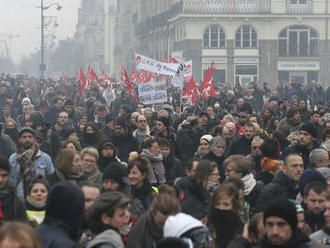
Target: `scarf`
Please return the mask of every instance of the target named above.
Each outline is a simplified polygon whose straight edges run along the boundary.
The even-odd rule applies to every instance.
[[[241,179],[243,182],[245,187],[244,188],[244,195],[246,196],[250,194],[254,188],[256,184],[256,181],[254,177],[253,173],[251,173],[245,176]]]
[[[39,151],[39,149],[33,144],[29,149],[25,150],[23,148],[21,143],[20,142],[17,146],[17,161],[20,165],[20,174],[16,185],[17,187],[23,178],[23,182],[24,196],[28,195],[27,194],[28,187],[36,175],[35,173],[34,162],[36,158]]]

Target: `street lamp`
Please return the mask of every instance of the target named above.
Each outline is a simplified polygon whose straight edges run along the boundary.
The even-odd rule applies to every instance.
[[[39,67],[40,73],[41,71],[41,76],[40,76],[43,81],[44,77],[44,74],[46,70],[46,65],[44,62],[44,13],[43,15],[44,10],[46,10],[50,8],[50,7],[55,5],[57,10],[61,10],[63,8],[57,3],[53,3],[47,6],[44,6],[43,4],[43,0],[41,0],[41,7],[40,5],[41,13],[41,62]]]

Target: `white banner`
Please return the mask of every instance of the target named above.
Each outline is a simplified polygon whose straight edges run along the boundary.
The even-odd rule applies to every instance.
[[[136,69],[138,70],[142,70],[149,71],[155,73],[157,73],[163,75],[169,75],[174,76],[177,72],[180,65],[181,64],[169,63],[165,63],[158,61],[155,60],[149,57],[137,54],[135,54],[136,56]]]
[[[144,104],[151,104],[167,102],[167,89],[166,82],[154,82],[150,83],[143,83],[138,85],[139,102],[141,102]]]

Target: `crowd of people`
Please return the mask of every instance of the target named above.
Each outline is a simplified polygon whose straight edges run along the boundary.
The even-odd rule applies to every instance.
[[[0,239],[0,248],[8,247],[51,248],[59,247],[106,248],[158,248],[173,247],[248,248],[252,247],[267,248],[277,247],[290,248],[325,247],[330,245],[330,113],[328,93],[319,83],[313,82],[307,87],[295,83],[281,84],[271,91],[266,83],[253,82],[248,89],[226,85],[216,86],[216,96],[211,96],[206,100],[200,97],[196,105],[186,105],[180,97],[180,90],[168,86],[168,103],[148,105],[135,101],[122,84],[104,85],[94,82],[82,92],[80,82],[74,79],[58,80],[41,80],[27,77],[7,75],[0,83]]]

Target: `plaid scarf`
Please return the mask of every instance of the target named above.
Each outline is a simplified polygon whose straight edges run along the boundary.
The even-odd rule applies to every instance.
[[[20,142],[17,146],[17,161],[20,165],[20,173],[19,178],[16,185],[17,187],[20,182],[23,179],[24,196],[26,196],[28,192],[27,192],[29,184],[30,184],[35,177],[36,176],[35,172],[34,163],[37,154],[39,150],[35,145],[32,145],[29,149],[25,150],[23,148],[21,143]]]

